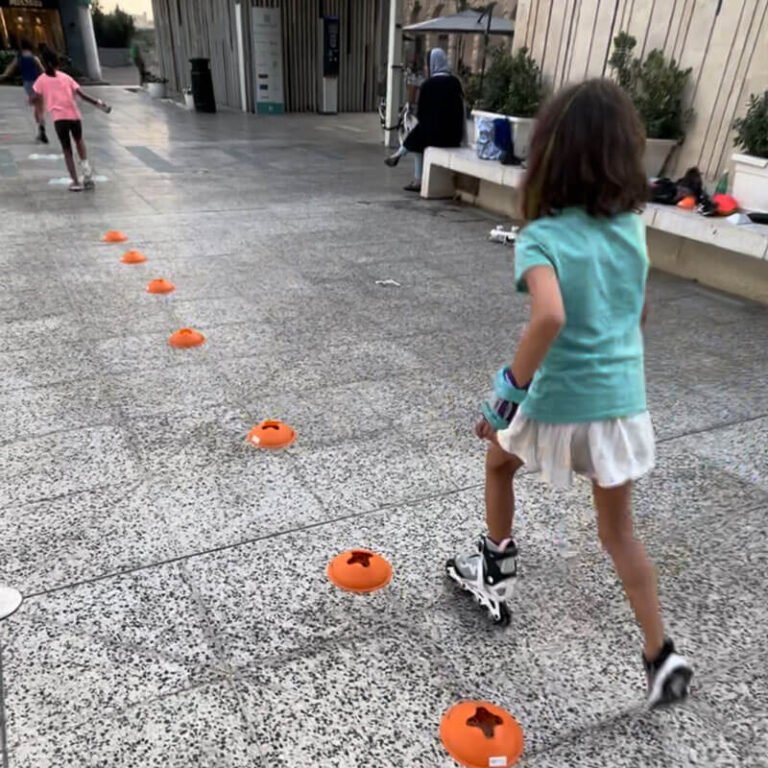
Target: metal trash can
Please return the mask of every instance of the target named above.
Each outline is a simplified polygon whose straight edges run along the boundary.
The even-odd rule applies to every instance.
[[[191,58],[190,62],[192,66],[191,73],[191,86],[196,112],[216,113],[216,105],[211,71],[209,66],[210,60],[206,58]]]

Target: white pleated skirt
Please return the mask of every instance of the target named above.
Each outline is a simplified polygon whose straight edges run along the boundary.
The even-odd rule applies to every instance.
[[[581,475],[595,482],[602,487],[617,487],[638,479],[649,472],[655,464],[655,442],[652,422],[648,412],[629,417],[571,424],[549,424],[529,419],[519,410],[508,428],[498,433],[499,444],[506,451],[519,457],[529,469],[540,473],[543,479],[557,488],[567,488],[572,484],[574,475]]]

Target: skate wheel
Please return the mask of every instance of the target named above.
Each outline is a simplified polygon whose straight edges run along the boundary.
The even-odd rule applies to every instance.
[[[467,768],[509,768],[521,757],[524,747],[523,730],[512,716],[504,710],[489,702],[483,701],[464,701],[454,706],[444,714],[440,727],[440,737],[443,745],[453,759]]]
[[[392,566],[385,558],[371,551],[362,549],[355,549],[341,553],[330,562],[327,568],[327,576],[334,585],[344,590],[361,593],[371,592],[382,588],[388,585],[392,578]]]
[[[500,607],[500,612],[499,617],[494,617],[494,624],[498,626],[509,626],[511,619],[511,614],[508,607],[505,603],[502,603]]]

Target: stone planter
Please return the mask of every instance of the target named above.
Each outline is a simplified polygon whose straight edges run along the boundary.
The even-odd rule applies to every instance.
[[[148,93],[151,98],[156,100],[165,98],[166,92],[166,83],[151,82],[147,84]]]
[[[117,68],[126,67],[131,65],[130,53],[129,48],[106,48],[98,47],[98,53],[99,59],[102,67],[111,68]]]
[[[474,136],[473,146],[477,139],[477,119],[482,118],[491,120],[498,119],[507,119],[512,125],[512,130],[514,146],[514,152],[516,156],[523,160],[527,159],[529,151],[530,140],[535,122],[534,118],[524,118],[511,116],[479,110],[473,110],[471,114],[475,121]]]
[[[667,139],[647,139],[644,157],[644,164],[647,178],[655,178],[661,175],[664,166],[673,149],[677,144],[677,140]]]
[[[749,210],[768,212],[768,159],[755,156],[740,154],[734,154],[732,158],[734,168],[732,194],[742,208]]]

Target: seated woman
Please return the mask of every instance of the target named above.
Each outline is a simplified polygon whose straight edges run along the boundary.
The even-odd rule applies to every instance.
[[[385,160],[388,166],[395,167],[403,156],[408,153],[414,153],[414,180],[405,187],[406,191],[420,192],[423,167],[423,152],[428,147],[441,147],[448,148],[461,146],[465,128],[465,111],[463,91],[460,81],[450,71],[446,54],[441,48],[435,48],[430,51],[428,59],[428,76],[420,88],[417,109],[418,124],[408,135],[400,148]]]

